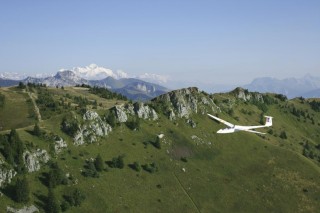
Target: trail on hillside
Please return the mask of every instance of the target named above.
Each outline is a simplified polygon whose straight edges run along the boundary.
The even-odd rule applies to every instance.
[[[201,213],[199,212],[201,212],[191,197],[185,189],[179,179],[173,171],[173,174],[175,178],[184,192],[189,198],[197,210],[197,212]]]
[[[35,101],[33,96],[29,90],[28,86],[26,84],[26,91],[32,101],[34,108],[35,113],[37,117],[37,119],[40,123],[42,121],[40,111]]]

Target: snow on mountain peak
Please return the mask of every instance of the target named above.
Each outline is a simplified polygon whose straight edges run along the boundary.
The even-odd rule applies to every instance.
[[[70,71],[74,72],[77,75],[85,79],[92,80],[99,80],[103,79],[107,77],[112,77],[116,79],[123,78],[127,78],[128,76],[128,74],[120,70],[116,72],[114,72],[110,69],[109,69],[102,67],[97,66],[99,65],[94,64],[90,64],[90,65],[83,67],[73,67]],[[62,69],[59,71],[66,71],[66,69]]]

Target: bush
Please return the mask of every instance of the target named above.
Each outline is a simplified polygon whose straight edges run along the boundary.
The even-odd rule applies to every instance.
[[[134,118],[126,122],[126,125],[129,129],[134,130],[138,130],[140,127],[140,119],[138,118]]]
[[[94,162],[90,161],[89,160],[85,166],[84,165],[85,169],[82,174],[86,177],[93,177],[98,178],[99,176],[99,175],[94,164]]]
[[[154,162],[150,164],[146,164],[141,167],[146,171],[150,173],[153,173],[158,171],[158,168]]]
[[[141,171],[141,167],[140,163],[135,161],[132,166],[132,167],[135,171],[140,172]]]
[[[67,134],[68,135],[72,137],[74,137],[75,133],[77,132],[79,128],[79,124],[77,123],[79,123],[77,119],[72,117],[73,116],[65,116],[62,121],[61,124],[61,130]]]
[[[124,156],[122,155],[117,156],[119,157],[114,157],[109,164],[110,167],[113,168],[117,168],[121,169],[124,168],[124,159],[123,161]]]
[[[72,189],[68,189],[70,190],[66,192],[63,197],[64,197],[65,201],[70,205],[68,206],[80,206],[83,201],[85,200],[85,196],[83,192],[79,189],[78,188],[74,188]],[[66,204],[65,205],[68,207]]]
[[[281,132],[279,137],[283,139],[287,139],[287,136],[285,131],[283,131]]]

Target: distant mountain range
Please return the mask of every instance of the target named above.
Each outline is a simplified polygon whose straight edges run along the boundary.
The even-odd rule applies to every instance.
[[[144,101],[149,100],[157,96],[165,93],[169,91],[169,89],[159,85],[152,83],[147,82],[139,79],[131,78],[120,78],[117,76],[109,76],[103,79],[99,80],[88,80],[82,77],[75,72],[68,70],[63,71],[59,71],[56,75],[44,78],[28,77],[24,79],[20,80],[15,80],[0,78],[0,86],[13,86],[19,84],[19,82],[28,83],[45,84],[50,87],[73,86],[77,85],[86,84],[91,86],[95,86],[107,88],[115,92],[121,93],[130,99],[135,100],[139,100]],[[92,77],[94,75],[87,74]],[[86,75],[84,72],[81,74]],[[117,77],[117,79],[113,77]]]
[[[320,97],[320,77],[315,77],[308,74],[301,78],[288,78],[280,80],[275,78],[268,77],[258,78],[254,79],[250,84],[242,86],[250,91],[265,92],[278,93],[286,95],[289,98],[293,98],[301,96],[307,98]]]
[[[165,93],[169,91],[166,87],[158,85],[160,83],[172,88],[178,88],[196,85],[196,83],[176,82],[172,81],[168,82],[168,78],[160,75],[146,73],[142,75],[134,77],[130,77],[130,75],[120,70],[115,72],[106,68],[97,66],[96,64],[90,64],[89,66],[81,67],[75,67],[69,70],[62,69],[55,75],[37,75],[34,77],[28,77],[24,74],[19,75],[18,73],[0,73],[0,86],[11,86],[16,85],[21,81],[25,83],[29,82],[46,84],[48,86],[74,86],[78,84],[85,84],[93,86],[103,87],[122,94],[133,100],[149,100],[157,96]],[[288,78],[280,80],[275,78],[268,77],[258,78],[255,79],[249,84],[242,86],[250,91],[277,93],[286,95],[288,98],[303,97],[307,98],[320,97],[320,77],[315,77],[308,74],[301,78]],[[197,85],[208,91],[220,92],[229,90],[231,87],[222,86],[208,89],[205,85]]]

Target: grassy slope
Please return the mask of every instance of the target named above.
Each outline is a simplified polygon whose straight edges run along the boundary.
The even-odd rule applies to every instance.
[[[99,143],[85,146],[75,147],[70,139],[59,130],[62,114],[41,123],[41,127],[58,134],[67,139],[71,155],[67,151],[58,156],[57,160],[64,171],[73,175],[78,181],[77,187],[86,192],[87,198],[80,208],[72,208],[69,212],[220,212],[284,212],[315,212],[320,206],[319,200],[320,194],[320,168],[315,162],[301,156],[301,138],[308,138],[313,144],[320,140],[317,134],[318,126],[299,122],[291,115],[280,112],[278,106],[274,106],[269,109],[269,114],[275,116],[273,129],[279,134],[279,129],[285,129],[290,139],[284,140],[269,134],[264,138],[253,134],[245,133],[239,133],[227,135],[216,135],[216,131],[224,126],[214,122],[204,115],[196,115],[192,117],[197,123],[197,128],[193,129],[185,124],[183,119],[175,123],[163,118],[156,122],[142,122],[141,131],[130,131],[123,125],[119,127]],[[99,178],[86,178],[81,175],[80,171],[83,167],[85,159],[95,157],[99,152],[105,160],[110,160],[114,157],[125,153],[125,169],[111,169],[107,172],[102,172]],[[238,121],[225,114],[220,115],[227,119],[234,123],[249,124],[258,123],[260,111],[254,106],[239,103],[235,108],[235,114],[239,117]],[[30,174],[31,189],[35,194],[30,202],[43,206],[43,198],[47,193],[46,187],[40,182],[38,177],[41,172]],[[126,165],[137,160],[141,164],[156,162],[159,166],[159,171],[153,174],[144,171],[136,172]],[[31,141],[36,145],[44,149],[49,145],[22,129],[18,131],[23,141]],[[143,142],[155,139],[155,134],[164,133],[165,138],[162,144],[162,149],[158,150],[150,144],[145,148]],[[15,204],[3,195],[0,204],[0,209],[4,209],[9,204]],[[253,111],[251,116],[240,113],[241,107]],[[191,135],[196,135],[206,143],[201,144],[191,139]],[[59,186],[56,190],[60,199],[66,186]],[[188,163],[179,160],[180,156],[187,156]],[[78,90],[71,89],[75,94],[79,94]],[[315,114],[318,121],[319,115]]]
[[[0,109],[0,122],[1,130],[9,130],[13,128],[21,128],[32,124],[35,122],[35,118],[31,116],[34,114],[32,102],[27,102],[28,97],[27,93],[11,88],[1,88],[1,93],[5,95],[5,103],[4,107]]]

